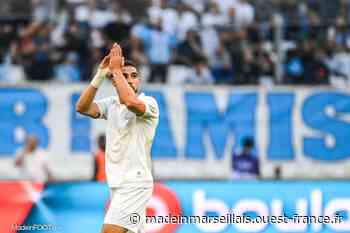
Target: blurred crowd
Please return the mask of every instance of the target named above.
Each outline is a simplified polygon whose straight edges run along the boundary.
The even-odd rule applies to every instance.
[[[114,41],[121,43],[125,57],[132,60],[142,67],[148,82],[169,82],[169,76],[181,83],[204,84],[258,84],[266,80],[273,83],[296,84],[328,84],[333,76],[350,81],[350,0],[153,0],[33,0],[29,2],[24,0],[1,1],[0,34],[0,82],[18,83],[27,80],[43,81],[54,80],[61,82],[77,82],[89,80],[97,65]],[[278,68],[281,72],[281,80],[275,79]],[[278,35],[280,29],[283,41],[279,42]]]

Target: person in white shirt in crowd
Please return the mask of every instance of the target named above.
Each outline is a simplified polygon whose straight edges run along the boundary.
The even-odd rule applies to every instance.
[[[107,181],[111,195],[111,201],[110,206],[106,214],[101,233],[124,233],[128,232],[137,233],[145,233],[146,204],[151,199],[153,188],[153,182],[151,158],[151,148],[159,120],[159,110],[158,105],[155,99],[140,92],[140,75],[136,67],[133,63],[124,60],[121,47],[116,43],[112,47],[109,55],[104,58],[95,76],[88,87],[82,93],[76,105],[77,112],[91,117],[104,119],[107,121],[106,134],[106,144],[105,161]],[[107,76],[114,87],[117,94],[94,102],[94,99],[98,89]],[[138,222],[132,221],[131,215],[136,215],[139,217]]]
[[[220,46],[220,36],[217,30],[216,31],[214,27],[204,27],[199,33],[201,45],[201,49],[204,54],[208,59],[209,60],[209,64],[212,65],[212,64],[216,58],[216,53],[218,49]]]
[[[145,48],[148,59],[150,66],[150,75],[149,82],[158,82],[159,79],[161,83],[165,83],[167,79],[168,67],[171,62],[176,44],[176,37],[164,31],[163,32],[161,18],[155,19],[156,21],[152,23],[151,27],[144,26],[144,27],[135,28],[134,35],[137,39],[141,40]]]
[[[221,13],[227,15],[230,8],[234,8],[236,3],[239,0],[211,0],[214,2],[218,5]]]
[[[227,19],[224,14],[221,13],[218,4],[214,1],[212,1],[208,3],[208,6],[201,18],[201,23],[203,27],[213,27],[222,26],[226,23]]]
[[[49,182],[53,180],[49,166],[48,155],[43,149],[39,148],[39,143],[38,138],[34,135],[28,135],[24,147],[19,149],[16,154],[15,162],[15,166],[19,169],[20,174],[20,178],[24,180],[28,180],[38,182]]]
[[[199,21],[197,17],[194,12],[190,11],[190,7],[186,4],[181,2],[182,3],[178,3],[177,8],[177,10],[179,14],[179,19],[178,24],[177,31],[176,35],[178,40],[181,41],[185,40],[187,32],[191,30],[195,29],[199,27]]]
[[[192,69],[188,74],[186,82],[189,84],[194,84],[207,85],[212,84],[214,83],[214,79],[208,66],[206,63],[206,59],[202,58],[195,63],[193,68]]]
[[[172,35],[175,35],[177,29],[179,18],[178,12],[175,9],[168,6],[168,1],[166,0],[161,0],[158,7],[158,5],[153,5],[148,8],[147,11],[150,21],[151,22],[155,22],[161,19],[163,31]]]
[[[132,18],[130,14],[119,5],[118,2],[105,3],[96,1],[90,1],[75,8],[74,17],[75,15],[75,20],[81,23],[87,23],[93,28],[102,28],[112,22],[119,21],[117,22],[131,23]]]
[[[220,45],[220,41],[219,34],[217,28],[225,24],[226,17],[222,14],[221,14],[217,3],[213,1],[208,3],[208,7],[201,20],[202,25],[202,29],[201,29],[199,34],[200,36],[204,54],[208,59],[208,61],[211,67],[214,62],[216,62],[216,54],[218,49]]]
[[[230,26],[235,28],[235,30],[239,30],[244,29],[251,25],[254,21],[255,15],[255,11],[253,6],[246,0],[236,0],[234,4],[227,9],[226,15],[227,19],[226,20],[226,24]]]
[[[183,0],[181,1],[189,6],[191,6],[192,10],[196,12],[197,14],[201,14],[203,13],[205,9],[205,5],[207,2],[207,0]]]
[[[223,33],[219,35],[219,40],[218,45],[213,55],[209,57],[209,63],[216,83],[232,83],[233,81],[233,72],[231,64],[232,64],[232,60],[225,43],[226,38],[224,33]]]
[[[35,22],[41,22],[41,23],[49,20],[52,16],[54,12],[54,7],[55,1],[53,0],[32,0],[33,8],[33,14],[32,16]]]
[[[343,47],[338,45],[338,51],[332,55],[328,55],[328,59],[326,61],[327,66],[328,66],[331,71],[332,74],[336,76],[343,77],[349,84],[350,82],[350,48]]]
[[[238,0],[234,7],[235,9],[235,26],[238,28],[245,28],[252,24],[254,20],[255,15],[255,11],[253,6],[247,1],[249,0]]]

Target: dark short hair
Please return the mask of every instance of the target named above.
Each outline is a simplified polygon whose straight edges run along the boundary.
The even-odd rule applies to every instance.
[[[244,148],[250,148],[254,147],[254,139],[251,137],[247,137],[243,139],[243,144]]]
[[[106,142],[106,138],[104,134],[100,134],[97,139],[98,146],[100,149],[104,149],[105,147]]]
[[[127,58],[124,62],[124,66],[132,66],[136,68],[137,68],[137,65],[133,62],[131,60],[127,60]]]

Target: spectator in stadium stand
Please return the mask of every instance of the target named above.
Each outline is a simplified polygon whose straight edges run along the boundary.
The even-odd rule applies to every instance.
[[[16,33],[15,28],[10,24],[8,23],[4,25],[1,25],[0,30],[0,63],[3,63],[8,51],[10,47],[13,43],[16,38]]]
[[[346,0],[321,1],[317,0],[300,1],[294,0],[283,1],[277,0],[213,0],[209,1],[197,0],[169,1],[165,0],[151,1],[131,1],[93,0],[89,1],[79,0],[50,1],[34,0],[26,5],[24,0],[2,1],[0,10],[6,19],[10,16],[9,21],[0,21],[0,58],[1,82],[21,82],[25,73],[28,80],[40,81],[52,79],[54,72],[54,67],[63,62],[66,54],[72,52],[78,54],[78,65],[82,82],[89,79],[96,63],[92,58],[99,53],[105,54],[110,41],[117,41],[122,44],[126,54],[138,63],[148,65],[153,72],[151,82],[158,77],[163,82],[168,65],[173,63],[191,66],[204,56],[208,59],[209,67],[215,70],[217,64],[211,62],[216,59],[214,51],[218,50],[220,33],[230,35],[225,40],[225,51],[229,52],[234,84],[258,84],[258,77],[265,74],[269,59],[273,60],[274,50],[263,56],[255,51],[255,43],[263,43],[273,48],[273,39],[272,16],[278,12],[284,20],[284,42],[287,48],[297,48],[297,56],[289,57],[285,60],[285,81],[291,84],[314,84],[319,81],[323,84],[330,82],[327,68],[331,65],[332,75],[349,76],[346,65],[338,65],[345,62],[348,51],[339,52],[339,46],[349,47],[350,2]],[[337,42],[332,51],[327,50],[327,57],[319,48],[306,51],[300,48],[300,41],[311,41],[320,48],[329,40]],[[136,29],[145,18],[154,25],[150,27],[144,22],[142,30],[131,30],[139,32],[130,34],[130,28]],[[328,63],[336,58],[339,60],[337,68]],[[167,41],[166,34],[173,36],[176,40]],[[177,50],[173,60],[172,54],[174,46]],[[326,67],[324,63],[324,56],[328,62]],[[155,25],[160,22],[161,30]],[[260,66],[258,60],[265,64]],[[335,55],[330,58],[329,53]]]
[[[317,85],[326,85],[330,84],[330,71],[326,63],[326,54],[324,49],[322,48],[318,48],[314,53],[313,57],[314,67],[313,76],[310,76],[314,78],[308,83],[306,84]]]
[[[205,4],[211,1],[195,0],[180,0],[184,3],[191,7],[192,11],[193,11],[198,14],[202,14],[205,8]]]
[[[235,179],[256,179],[260,177],[260,166],[258,158],[254,153],[254,141],[252,138],[248,137],[243,139],[243,148],[241,153],[237,155],[233,155],[232,162],[232,178]]]
[[[298,82],[301,82],[303,78],[304,70],[303,64],[301,58],[301,51],[298,49],[294,48],[287,51],[285,63],[285,83],[289,83],[294,84]]]
[[[163,31],[161,18],[154,23],[149,35],[149,41],[150,47],[148,53],[150,65],[150,77],[149,82],[157,82],[159,77],[160,82],[165,83],[167,76],[168,72],[168,68],[173,58],[174,50],[176,46],[176,37],[164,31]]]
[[[210,65],[216,83],[221,84],[219,83],[226,84],[232,84],[233,82],[233,73],[231,65],[231,58],[229,53],[226,47],[224,41],[224,39],[221,35],[219,39],[219,44],[215,52],[212,56],[207,56],[209,57]]]
[[[36,22],[32,22],[21,34],[21,41],[20,45],[21,49],[21,58],[24,69],[28,79],[37,81],[44,80],[50,80],[53,76],[53,66],[52,61],[50,55],[51,50],[50,35],[52,29],[50,24],[46,23]],[[40,69],[37,68],[40,67]]]
[[[181,43],[177,46],[175,62],[178,64],[186,65],[191,66],[192,64],[197,62],[201,60],[201,59],[206,56],[204,55],[202,46],[200,38],[198,34],[195,30],[189,30],[186,35],[186,40]]]
[[[332,75],[339,77],[341,77],[348,81],[349,84],[350,82],[350,48],[345,48],[341,46],[338,46],[337,52],[336,50],[329,50],[327,56],[327,65],[331,71]]]
[[[329,71],[327,66],[325,63],[325,54],[322,48],[320,48],[316,47],[312,41],[305,41],[302,45],[302,53],[301,57],[304,69],[303,79],[301,83],[302,84],[308,84],[312,85],[317,84],[328,84],[329,82]]]
[[[209,1],[207,8],[203,14],[201,18],[201,22],[202,26],[207,27],[218,27],[222,26],[226,23],[227,19],[226,19],[225,15],[220,12],[218,4],[212,1],[210,3]]]
[[[81,80],[89,80],[91,71],[89,63],[91,59],[91,51],[90,49],[88,29],[84,27],[76,21],[73,21],[68,24],[63,36],[64,38],[64,44],[61,49],[66,53],[73,52],[78,54],[78,64],[80,69],[81,75]]]
[[[236,76],[235,83],[238,84],[258,84],[258,79],[260,74],[259,65],[256,61],[255,59],[254,52],[253,48],[251,46],[241,51],[241,58],[240,56],[241,62],[241,66],[234,67],[238,70],[239,74]]]
[[[81,81],[80,72],[79,68],[78,67],[78,59],[77,54],[76,54],[72,52],[68,54],[67,55],[67,56],[63,63],[64,64],[60,64],[55,67],[55,77],[58,81],[67,83],[70,82],[76,82]]]
[[[255,15],[255,11],[253,6],[246,0],[237,0],[237,1],[234,6],[234,22],[235,26],[239,29],[241,28],[245,28],[252,24],[254,20]]]
[[[228,0],[224,1],[220,0],[212,0],[212,2],[216,3],[218,5],[220,12],[226,16],[227,16],[228,13],[230,9],[234,8],[235,4],[237,0]]]
[[[123,44],[127,43],[127,41],[129,37],[130,31],[132,24],[133,19],[129,12],[124,8],[117,2],[112,2],[111,6],[110,6],[113,11],[112,17],[111,21],[103,28],[103,31],[108,38],[113,41],[118,41]],[[118,30],[114,29],[118,28]]]
[[[209,68],[205,59],[203,58],[195,63],[194,66],[190,72],[189,73],[186,82],[190,84],[196,84],[207,85],[212,84],[214,83],[214,79]]]
[[[278,6],[277,1],[273,0],[255,0],[254,2],[254,6],[256,10],[255,19],[255,21],[259,23],[262,31],[265,32],[264,35],[269,29],[269,25],[271,18],[271,17],[277,10]]]
[[[16,154],[15,161],[15,165],[19,170],[20,175],[20,179],[33,181],[38,182],[44,182],[44,183],[53,181],[51,173],[49,166],[48,156],[46,152],[39,147],[39,143],[38,138],[34,135],[29,135],[26,140],[24,147],[19,149]]]
[[[164,31],[172,35],[176,35],[176,31],[178,26],[179,16],[179,15],[175,8],[171,7],[168,0],[160,0],[159,6],[155,4],[154,4],[147,9],[147,11],[149,18],[151,22],[156,20],[160,18],[162,19],[162,27]]]
[[[189,30],[191,30],[199,28],[199,22],[197,17],[190,6],[185,3],[180,1],[177,5],[177,9],[179,17],[179,19],[177,25],[177,29],[176,34],[177,38],[179,41],[183,41],[186,37]]]
[[[95,154],[94,165],[95,165],[94,180],[97,181],[102,182],[106,182],[105,165],[105,150],[106,140],[105,135],[102,134],[98,136],[97,140],[98,148]]]
[[[308,4],[308,8],[313,10],[318,13],[319,16],[322,22],[321,23],[322,25],[326,25],[330,23],[332,24],[336,18],[340,15],[340,11],[342,10],[341,3],[347,1],[340,0],[324,1],[314,0],[310,0],[308,1],[304,1]]]
[[[329,67],[326,62],[327,62],[327,55],[323,48],[316,47],[312,41],[306,40],[301,43],[297,48],[298,49],[293,49],[287,52],[286,67],[286,82],[297,85],[299,84],[304,85],[329,84]]]
[[[257,66],[258,71],[257,69],[258,76],[273,77],[274,71],[274,64],[271,58],[268,53],[263,47],[263,44],[260,40],[257,44],[255,44],[254,52],[255,62]]]
[[[173,51],[176,45],[176,37],[164,31],[163,32],[161,18],[157,18],[153,23],[152,21],[150,26],[139,27],[136,31],[135,29],[133,33],[135,37],[141,40],[143,44],[146,49],[146,54],[147,54],[150,66],[150,76],[149,83],[157,82],[159,81],[165,84],[168,72],[168,67],[172,61],[173,55]]]

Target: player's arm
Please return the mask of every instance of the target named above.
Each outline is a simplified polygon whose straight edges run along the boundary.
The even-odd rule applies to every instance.
[[[129,110],[133,112],[137,115],[143,115],[145,112],[146,108],[145,103],[137,98],[137,96],[133,90],[129,85],[123,75],[119,73],[114,73],[112,78],[111,79],[112,83],[116,90],[119,96],[120,102],[120,103],[125,105]]]
[[[25,156],[25,152],[26,154],[25,150],[22,150],[18,153],[17,154],[15,158],[15,166],[18,167],[22,166],[23,165],[23,161]]]
[[[142,115],[145,113],[146,109],[145,103],[137,98],[137,96],[133,89],[130,87],[122,72],[123,62],[124,64],[124,59],[122,55],[122,51],[119,45],[115,42],[111,51],[110,56],[110,61],[109,70],[111,71],[112,75],[111,79],[112,83],[116,90],[119,96],[120,103],[126,105],[126,107],[137,115]]]
[[[96,103],[93,102],[94,99],[98,89],[90,84],[82,93],[78,100],[76,104],[76,111],[84,115],[89,116],[93,118],[98,118],[100,114],[99,111],[99,109]]]
[[[96,95],[98,89],[107,75],[109,62],[109,55],[103,59],[103,60],[99,66],[99,67],[96,74],[87,88],[83,91],[78,100],[76,104],[76,111],[84,115],[90,116],[90,117],[94,118],[98,118],[100,115],[100,111],[96,103],[93,102],[94,99]]]

